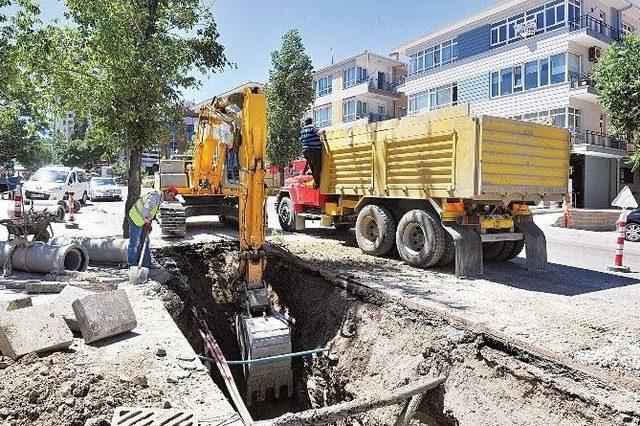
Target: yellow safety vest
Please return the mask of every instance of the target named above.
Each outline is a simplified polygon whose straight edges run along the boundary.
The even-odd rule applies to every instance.
[[[153,192],[146,194],[137,200],[137,201],[131,209],[129,213],[130,218],[136,226],[141,227],[143,226],[144,222],[143,214],[144,206],[147,201],[151,196]],[[159,205],[153,207],[149,220],[154,219],[159,209]]]

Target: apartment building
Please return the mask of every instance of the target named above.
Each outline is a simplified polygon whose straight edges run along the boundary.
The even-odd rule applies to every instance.
[[[314,89],[316,93],[316,98],[312,107],[312,114],[316,125],[320,127],[342,127],[364,122],[374,122],[404,115],[406,111],[406,97],[395,89],[403,82],[406,76],[406,65],[392,57],[387,57],[364,51],[364,52],[321,68],[314,71]]]
[[[630,148],[624,140],[618,140],[607,133],[609,118],[602,108],[590,74],[598,61],[612,44],[620,41],[627,32],[640,32],[640,8],[630,0],[508,0],[452,24],[404,43],[395,49],[408,63],[408,75],[401,89],[408,97],[408,114],[415,114],[463,102],[469,103],[473,114],[483,114],[543,122],[568,128],[572,135],[570,189],[575,207],[607,208],[623,185],[630,185],[635,193],[640,192],[640,174],[632,172],[624,160]]]

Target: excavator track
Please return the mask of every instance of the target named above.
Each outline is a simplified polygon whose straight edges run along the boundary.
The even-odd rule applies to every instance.
[[[162,237],[173,238],[181,238],[186,236],[186,215],[185,208],[179,203],[173,202],[175,203],[163,203],[160,207],[160,220],[162,235]]]

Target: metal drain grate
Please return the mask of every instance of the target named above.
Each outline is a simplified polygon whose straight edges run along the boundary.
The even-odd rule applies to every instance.
[[[139,408],[120,407],[115,409],[111,424],[114,426],[197,426],[199,422],[194,412],[185,410],[171,409]]]

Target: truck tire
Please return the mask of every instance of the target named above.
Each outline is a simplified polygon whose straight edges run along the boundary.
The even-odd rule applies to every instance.
[[[500,253],[496,256],[495,261],[498,262],[504,262],[508,260],[509,256],[514,250],[516,241],[504,241],[503,243],[503,247]]]
[[[524,238],[523,240],[515,241],[513,247],[513,248],[505,260],[511,260],[518,256],[523,249],[525,244]]]
[[[282,230],[289,232],[295,232],[295,210],[294,205],[290,197],[284,196],[278,201],[277,208],[278,219]]]
[[[409,265],[417,267],[430,267],[434,266],[439,262],[443,255],[446,247],[446,241],[445,230],[441,225],[439,219],[433,213],[423,210],[411,210],[403,216],[398,225],[396,232],[396,243],[400,257]]]
[[[453,237],[445,229],[445,247],[444,252],[439,262],[438,261],[438,266],[445,267],[450,265],[455,262],[455,247]]]
[[[500,241],[495,242],[482,243],[483,249],[483,260],[488,261],[495,261],[498,256],[502,253],[504,246],[504,242]]]
[[[392,250],[395,240],[396,223],[390,210],[385,207],[376,205],[366,205],[359,213],[356,222],[356,238],[359,248],[366,254],[377,256],[383,256],[387,254]]]

